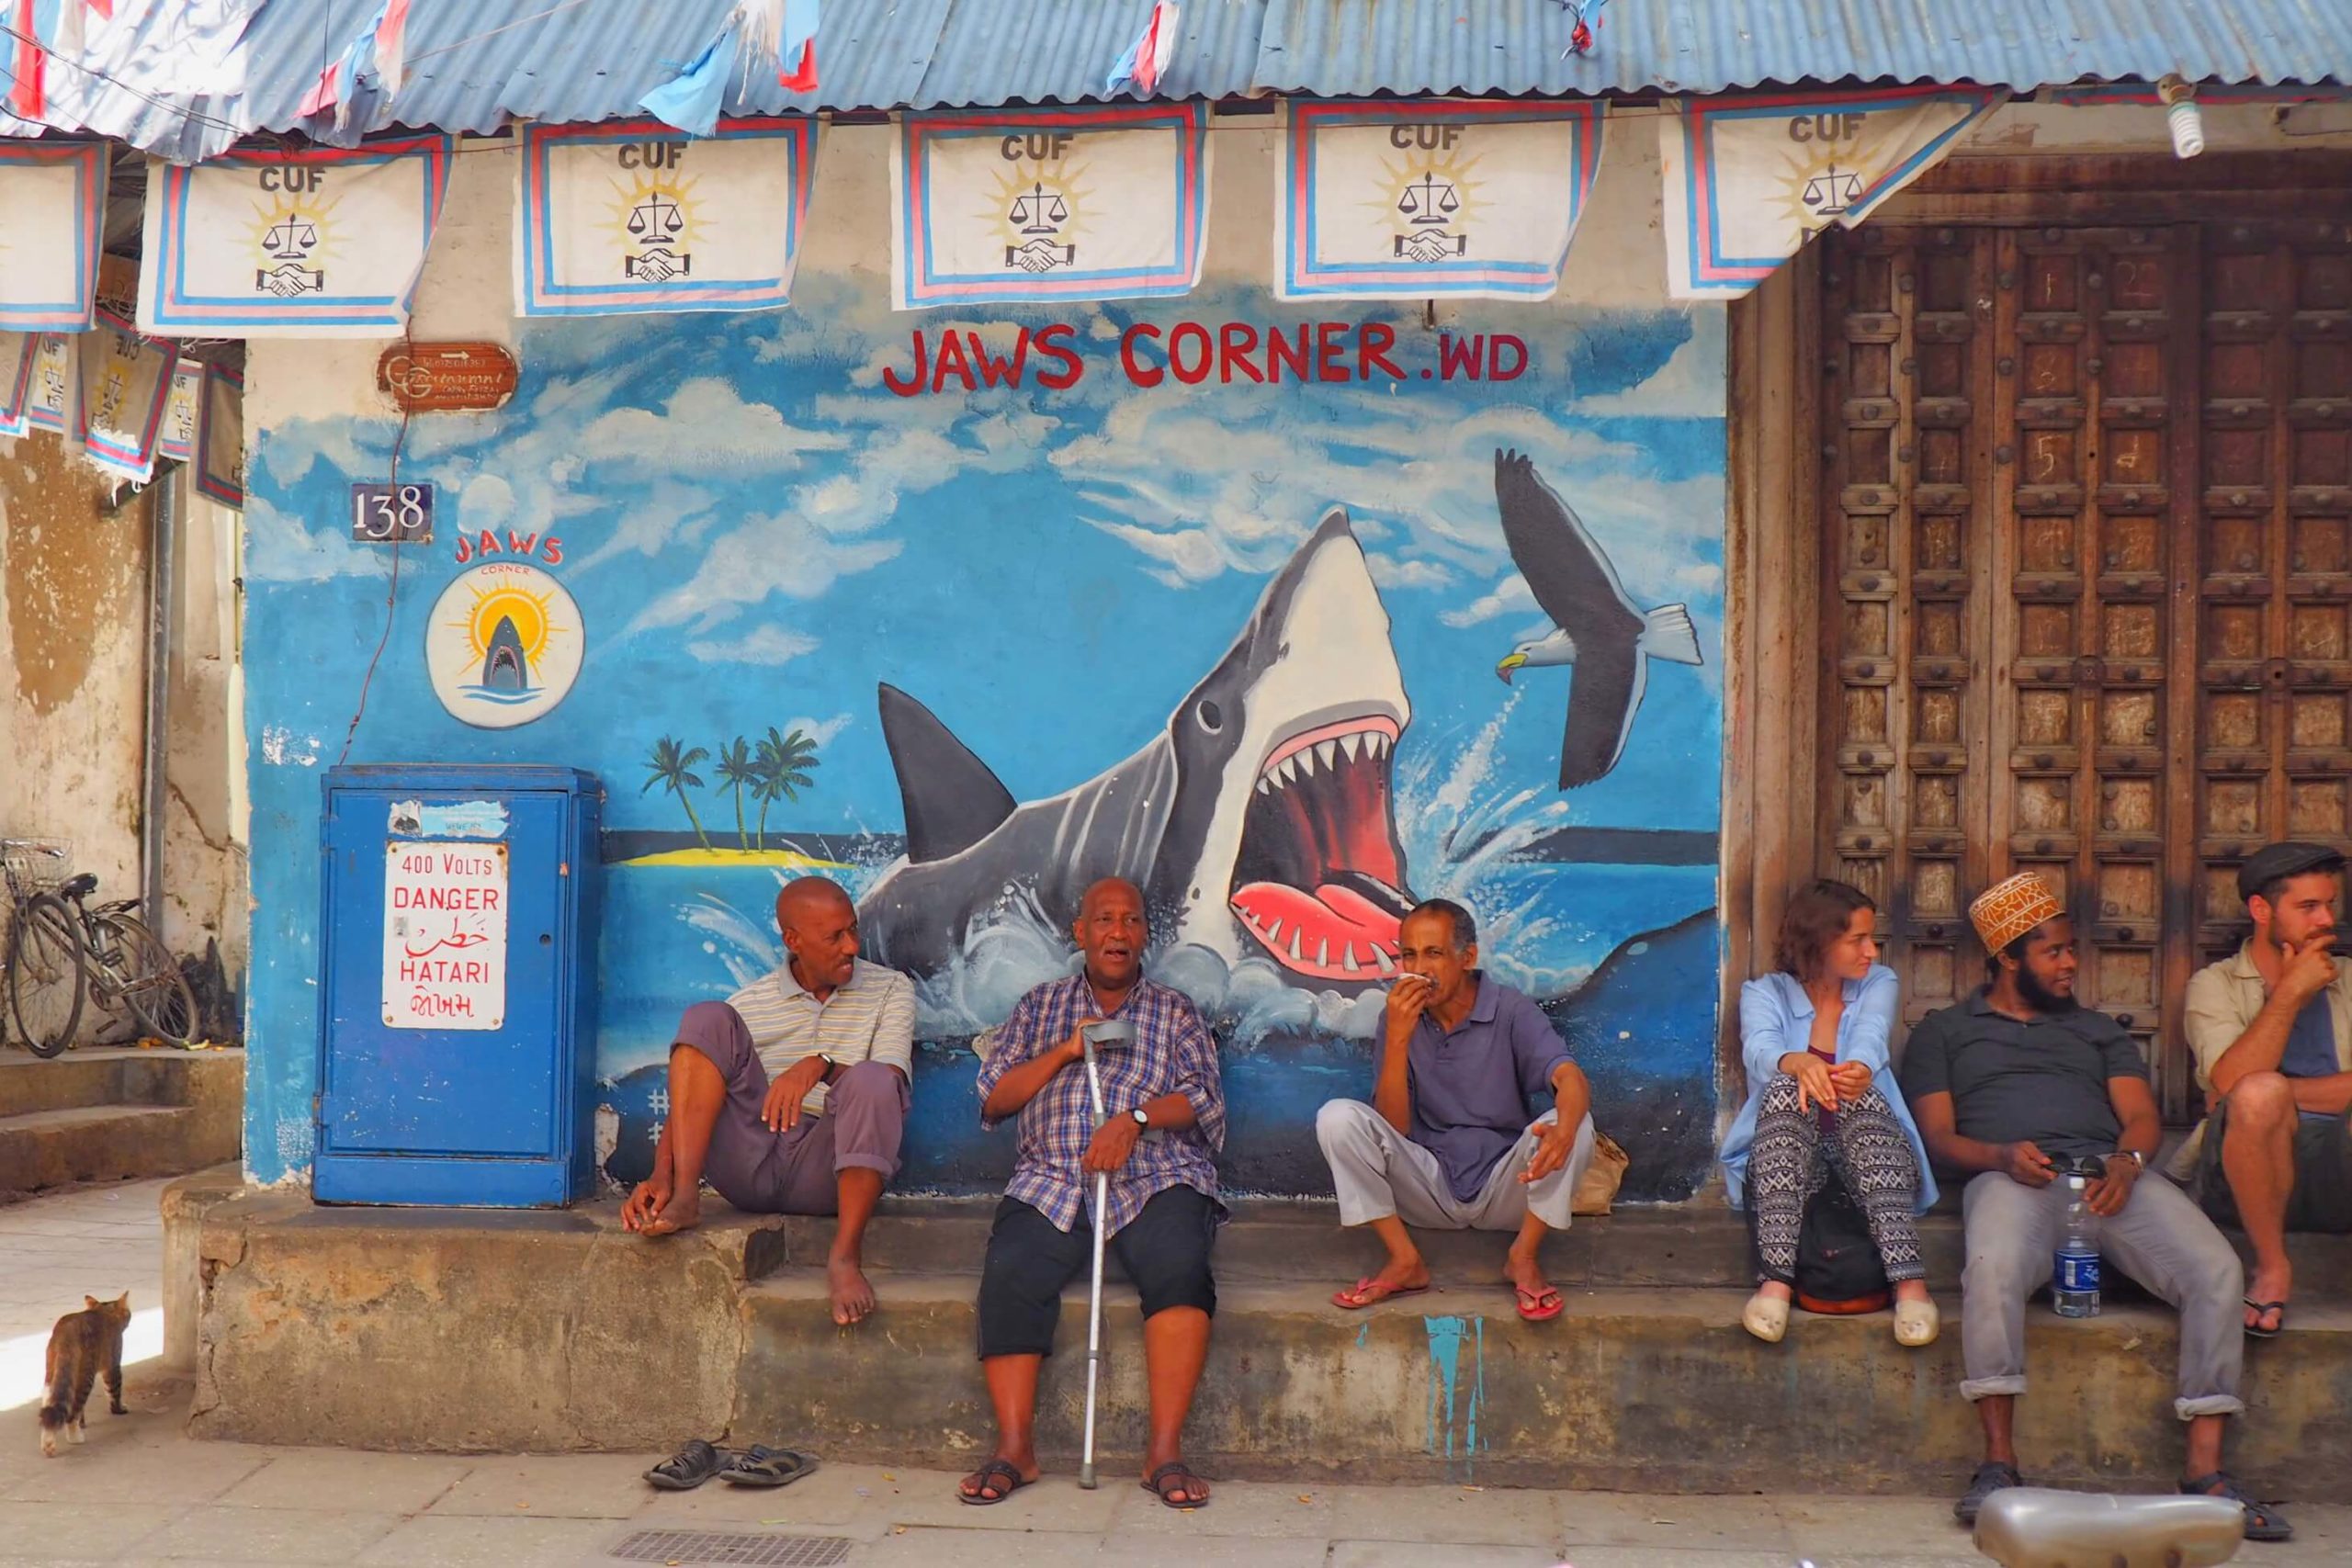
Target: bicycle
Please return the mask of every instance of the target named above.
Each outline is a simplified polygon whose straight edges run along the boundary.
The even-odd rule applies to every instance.
[[[9,1008],[23,1043],[38,1056],[54,1057],[72,1042],[83,1007],[85,954],[75,909],[60,895],[69,852],[61,841],[34,840],[0,840],[0,872],[5,872],[10,907],[5,950],[0,950],[0,965],[6,968]]]
[[[186,1045],[197,1032],[198,1011],[194,994],[175,955],[144,922],[129,912],[140,907],[137,899],[117,900],[85,908],[83,900],[98,886],[95,874],[82,874],[66,880],[55,896],[70,903],[79,924],[86,995],[103,1010],[126,1011],[141,1034],[175,1045]]]

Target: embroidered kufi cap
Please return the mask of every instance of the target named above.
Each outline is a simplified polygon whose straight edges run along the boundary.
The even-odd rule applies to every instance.
[[[2023,872],[2007,878],[1979,897],[1969,908],[1969,916],[1987,953],[1998,953],[2047,920],[2062,917],[2065,911],[2045,880],[2036,873]]]

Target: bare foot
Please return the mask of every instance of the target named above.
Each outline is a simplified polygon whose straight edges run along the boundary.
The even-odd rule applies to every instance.
[[[2248,1303],[2286,1303],[2290,1300],[2291,1286],[2291,1266],[2283,1259],[2275,1269],[2257,1265],[2248,1275],[2245,1299]],[[2248,1329],[2274,1331],[2283,1325],[2284,1305],[2259,1311],[2250,1303],[2245,1310],[2245,1325]]]
[[[1897,1281],[1893,1287],[1894,1298],[1901,1302],[1927,1302],[1930,1300],[1928,1289],[1924,1279]],[[1768,1288],[1778,1289],[1785,1299],[1788,1293],[1788,1286],[1775,1286]]]
[[[829,1291],[833,1319],[838,1325],[854,1325],[872,1312],[876,1304],[876,1296],[857,1262],[845,1259],[834,1259],[828,1264]]]
[[[1424,1260],[1418,1254],[1403,1262],[1391,1258],[1377,1273],[1335,1293],[1332,1301],[1344,1308],[1354,1309],[1372,1305],[1393,1295],[1421,1291],[1430,1287],[1431,1277]]]
[[[1755,1294],[1768,1300],[1792,1303],[1793,1300],[1792,1287],[1786,1283],[1771,1280],[1766,1280],[1758,1284]],[[1925,1288],[1923,1283],[1920,1287],[1920,1294],[1925,1295]]]
[[[673,1234],[693,1228],[699,1223],[699,1189],[690,1189],[674,1194],[657,1214],[647,1220],[643,1226],[643,1234],[651,1236]]]

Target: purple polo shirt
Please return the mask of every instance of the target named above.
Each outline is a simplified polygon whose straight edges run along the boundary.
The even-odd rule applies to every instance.
[[[1467,1202],[1481,1193],[1493,1168],[1537,1116],[1553,1104],[1552,1077],[1571,1054],[1546,1017],[1527,997],[1474,970],[1476,996],[1470,1012],[1454,1031],[1442,1031],[1430,1010],[1422,1013],[1408,1045],[1409,1138],[1435,1155],[1455,1199]],[[1381,1055],[1385,1057],[1386,1035],[1384,1007]]]

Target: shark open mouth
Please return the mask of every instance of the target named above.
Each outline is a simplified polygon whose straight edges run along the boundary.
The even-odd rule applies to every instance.
[[[1395,970],[1401,919],[1414,902],[1405,891],[1391,810],[1391,764],[1399,726],[1385,716],[1364,715],[1313,728],[1278,744],[1261,766],[1245,818],[1228,904],[1244,927],[1280,964],[1298,975],[1344,983],[1375,982]]]

